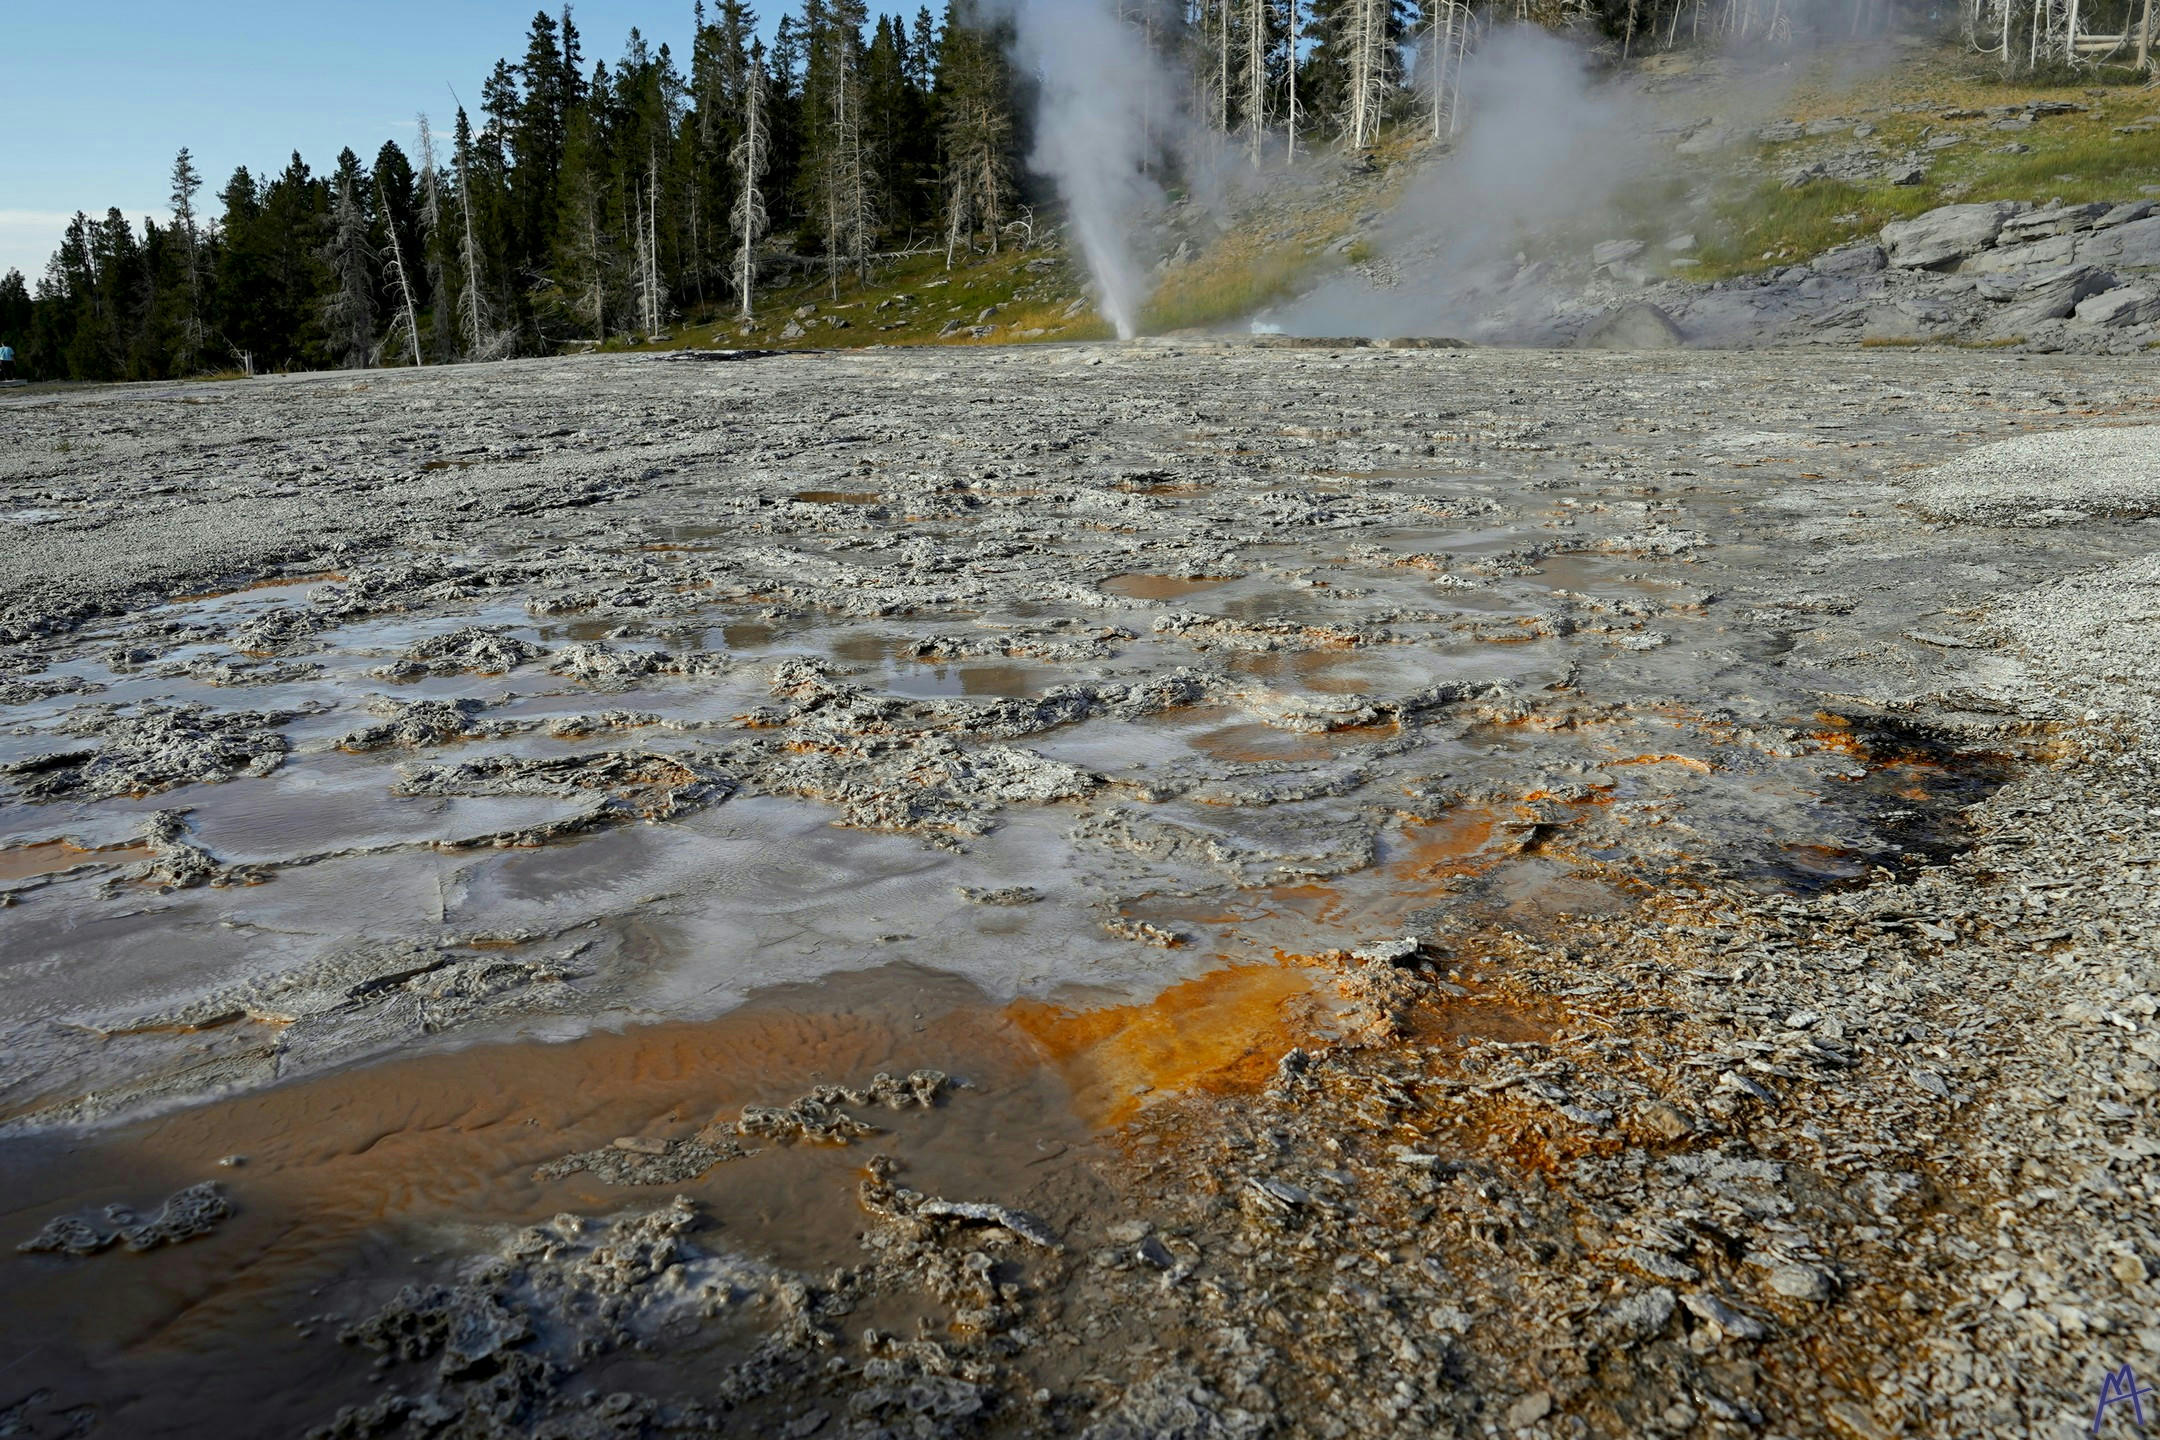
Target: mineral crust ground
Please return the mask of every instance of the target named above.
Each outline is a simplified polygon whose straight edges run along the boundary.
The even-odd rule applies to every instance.
[[[0,413],[0,1434],[35,1436],[1177,1436],[2054,1437],[2088,1433],[2105,1376],[2160,1371],[2160,785],[2160,379],[2144,359],[1897,351],[1717,354],[1149,344],[738,357],[701,352],[15,395]]]

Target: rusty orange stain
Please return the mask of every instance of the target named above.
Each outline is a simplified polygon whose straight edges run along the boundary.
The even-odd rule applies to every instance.
[[[1399,878],[1413,881],[1467,874],[1481,867],[1468,863],[1490,844],[1497,818],[1490,809],[1481,807],[1452,810],[1434,822],[1408,822],[1402,827],[1407,846],[1403,855],[1389,866],[1392,874]]]
[[[1078,1009],[1033,999],[1012,1001],[1005,1012],[1015,1025],[1041,1045],[1047,1059],[1064,1074],[1080,1114],[1098,1125],[1118,1125],[1138,1112],[1149,1095],[1199,1089],[1225,1093],[1247,1093],[1264,1086],[1278,1062],[1305,1032],[1305,1007],[1296,1003],[1314,992],[1317,972],[1301,966],[1256,964],[1225,967],[1177,984],[1145,1002]]]

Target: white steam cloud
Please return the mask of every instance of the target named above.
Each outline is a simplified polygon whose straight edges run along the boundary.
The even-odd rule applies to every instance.
[[[1662,158],[1650,138],[1656,122],[1640,99],[1615,86],[1592,84],[1586,56],[1577,45],[1536,27],[1514,26],[1496,31],[1470,54],[1461,81],[1466,128],[1453,153],[1421,170],[1373,238],[1396,281],[1379,290],[1357,278],[1345,276],[1289,307],[1276,320],[1291,333],[1392,335],[1446,333],[1521,340],[1536,338],[1549,290],[1536,268],[1518,265],[1517,254],[1598,241],[1630,190],[1651,180]]]
[[[993,0],[987,8],[1012,18],[1014,60],[1038,81],[1035,145],[1028,164],[1054,182],[1070,214],[1071,230],[1098,288],[1100,309],[1122,338],[1133,338],[1148,289],[1147,271],[1133,251],[1128,236],[1163,197],[1145,168],[1153,153],[1148,113],[1158,97],[1175,93],[1176,84],[1137,30],[1119,20],[1107,0]]]

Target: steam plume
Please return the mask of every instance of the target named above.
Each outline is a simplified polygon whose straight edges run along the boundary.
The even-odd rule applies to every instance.
[[[1133,337],[1147,290],[1146,272],[1128,243],[1129,232],[1162,199],[1160,188],[1145,172],[1152,150],[1148,110],[1157,97],[1176,93],[1176,84],[1136,30],[1120,21],[1105,0],[993,0],[992,8],[1011,15],[1015,62],[1037,79],[1036,142],[1028,165],[1054,182],[1069,211],[1072,231],[1099,291],[1100,308],[1122,339]]]
[[[1574,248],[1603,237],[1627,191],[1649,179],[1660,159],[1649,138],[1655,122],[1638,99],[1619,87],[1594,85],[1586,74],[1587,58],[1577,45],[1533,26],[1499,29],[1471,54],[1460,80],[1468,127],[1454,153],[1419,173],[1374,239],[1399,279],[1381,291],[1349,276],[1323,287],[1279,317],[1283,328],[1306,334],[1465,333],[1518,340],[1537,338],[1550,289],[1518,274],[1517,252],[1560,246]]]

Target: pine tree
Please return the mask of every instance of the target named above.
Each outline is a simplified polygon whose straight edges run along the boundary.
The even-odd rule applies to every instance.
[[[520,252],[525,257],[546,257],[551,250],[560,207],[558,192],[575,71],[569,63],[559,38],[568,22],[567,9],[561,26],[544,11],[536,13],[528,29],[526,54],[517,71],[523,87],[522,99],[515,104],[511,142],[515,163],[514,195],[518,212]]]
[[[829,92],[830,124],[824,182],[826,199],[828,256],[834,261],[829,270],[837,297],[837,261],[844,256],[851,261],[859,283],[867,283],[870,242],[876,221],[874,162],[864,121],[864,87],[861,60],[861,26],[866,18],[862,0],[830,0],[830,42],[834,48]]]
[[[43,378],[32,352],[31,337],[37,313],[28,285],[21,271],[11,267],[0,278],[0,344],[8,345],[17,352],[19,376],[29,379]]]
[[[328,357],[345,368],[362,368],[374,362],[376,345],[375,254],[368,238],[372,222],[365,205],[370,182],[352,149],[342,150],[331,184],[331,234],[323,256],[332,274],[332,287],[321,302]]]
[[[170,199],[181,272],[183,310],[175,362],[182,372],[195,369],[205,348],[206,328],[205,268],[208,257],[206,239],[196,217],[194,201],[202,183],[187,147],[180,148],[172,170]]]
[[[249,242],[258,259],[260,279],[250,300],[253,343],[248,346],[257,369],[318,365],[326,358],[320,321],[320,297],[327,287],[328,271],[321,258],[328,227],[329,189],[295,150],[286,168],[262,190],[259,210],[251,222]]]
[[[570,296],[569,308],[598,345],[606,340],[615,261],[607,220],[605,142],[600,121],[588,104],[574,109],[567,127],[557,232],[556,265],[559,286]]]
[[[939,51],[938,87],[942,126],[947,266],[950,270],[957,250],[972,249],[974,234],[987,229],[990,253],[997,253],[1005,209],[1011,199],[1013,131],[1009,74],[998,37],[966,24],[959,14],[959,0],[949,0]]]

